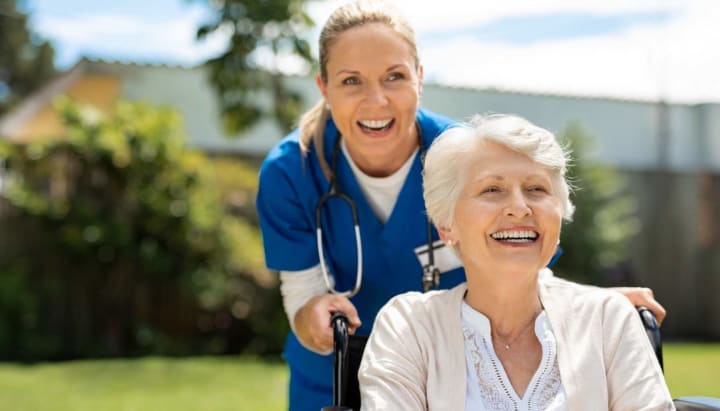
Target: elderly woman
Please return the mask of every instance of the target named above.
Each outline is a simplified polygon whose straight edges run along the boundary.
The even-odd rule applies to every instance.
[[[359,372],[363,410],[659,410],[674,409],[661,371],[636,312],[627,299],[611,291],[583,286],[553,277],[546,267],[559,243],[562,220],[570,220],[574,211],[565,177],[567,155],[551,133],[516,116],[496,115],[474,118],[468,126],[449,129],[432,144],[425,159],[424,195],[428,213],[446,244],[458,253],[466,271],[467,282],[450,290],[399,295],[386,304],[377,317]]]

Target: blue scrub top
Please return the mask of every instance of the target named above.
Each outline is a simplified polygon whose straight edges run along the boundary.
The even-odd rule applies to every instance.
[[[422,193],[421,156],[417,156],[402,188],[392,213],[384,224],[379,221],[364,196],[347,160],[341,150],[336,170],[339,191],[348,195],[356,204],[362,240],[363,260],[363,279],[360,292],[351,299],[357,309],[363,325],[357,332],[360,336],[369,334],[377,312],[392,296],[409,291],[422,291],[422,268],[413,249],[427,244],[426,215]],[[293,271],[304,270],[319,264],[315,232],[316,224],[315,219],[316,207],[321,197],[329,191],[329,184],[320,167],[316,147],[312,146],[305,157],[301,153],[297,129],[281,141],[270,151],[261,168],[259,189],[256,206],[259,214],[267,267],[272,270]],[[291,409],[319,409],[309,398],[314,396],[324,402],[320,406],[332,404],[332,356],[321,356],[304,349],[291,332],[285,347],[285,357],[291,369]],[[355,283],[357,255],[351,213],[347,204],[340,200],[330,200],[323,209],[323,233],[325,244],[324,255],[329,268],[336,280],[336,290],[350,290]],[[423,148],[425,151],[439,134],[457,123],[449,118],[422,109],[417,112],[417,121],[421,129]],[[326,127],[323,153],[328,163],[332,165],[332,151],[339,134],[333,122],[329,120]],[[464,271],[460,268],[441,274],[440,288],[451,288],[465,280]],[[433,240],[437,239],[437,233],[433,228]]]

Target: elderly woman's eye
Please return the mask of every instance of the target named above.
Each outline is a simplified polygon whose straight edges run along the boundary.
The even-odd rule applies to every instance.
[[[533,186],[529,188],[529,191],[533,192],[537,192],[546,193],[549,191],[546,187],[542,186]]]
[[[360,80],[356,77],[350,77],[343,79],[342,82],[343,85],[355,85],[360,84]]]
[[[499,192],[501,191],[499,187],[495,186],[489,186],[491,187],[487,187],[481,190],[482,193],[492,193]]]

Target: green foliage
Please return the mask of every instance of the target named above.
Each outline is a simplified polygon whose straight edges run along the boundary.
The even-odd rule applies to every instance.
[[[603,284],[605,273],[612,269],[618,269],[627,260],[629,243],[635,234],[639,232],[639,220],[635,214],[636,205],[632,196],[625,192],[625,185],[619,173],[612,168],[595,162],[588,157],[592,146],[592,138],[577,124],[571,124],[560,134],[560,140],[571,149],[574,162],[569,168],[568,177],[575,188],[571,198],[576,207],[573,222],[564,226],[561,237],[561,247],[565,251],[554,268],[558,275],[578,281],[595,284]]]
[[[267,332],[253,321],[269,308],[258,302],[272,301],[275,281],[263,267],[257,225],[226,205],[225,197],[252,197],[257,183],[249,178],[250,168],[227,160],[215,163],[203,154],[187,148],[179,117],[173,110],[156,108],[147,104],[122,102],[108,116],[66,100],[57,105],[66,126],[65,136],[27,145],[4,145],[0,150],[7,159],[9,168],[4,195],[14,211],[4,217],[3,229],[8,247],[0,257],[0,292],[16,299],[1,300],[4,328],[0,326],[0,352],[10,358],[29,359],[142,354],[153,353],[173,354],[237,352],[251,348],[277,352],[279,343],[267,342]],[[218,178],[217,171],[243,176],[243,185],[227,177]]]
[[[269,115],[276,119],[284,129],[289,130],[297,120],[301,109],[301,94],[288,89],[282,82],[283,67],[281,62],[291,58],[309,64],[313,60],[308,42],[301,38],[301,34],[313,26],[313,21],[303,10],[304,0],[207,0],[217,11],[214,19],[198,29],[197,36],[201,39],[215,32],[229,33],[230,45],[222,55],[207,62],[210,70],[210,81],[215,88],[222,108],[223,122],[228,132],[235,133],[246,129],[262,116]],[[270,91],[268,96],[261,94]]]
[[[22,98],[35,90],[55,73],[53,61],[54,53],[52,46],[48,42],[40,40],[28,30],[28,17],[20,11],[16,0],[0,0],[0,115],[5,112]]]

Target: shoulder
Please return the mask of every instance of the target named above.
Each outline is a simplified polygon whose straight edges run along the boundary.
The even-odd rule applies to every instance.
[[[268,191],[277,192],[312,192],[308,185],[318,184],[324,181],[317,157],[315,148],[312,144],[306,152],[302,150],[299,138],[299,130],[296,129],[281,140],[268,152],[259,170],[259,190],[261,194]],[[318,181],[318,176],[322,177]]]
[[[260,174],[261,178],[266,173],[281,170],[295,177],[309,165],[312,167],[319,165],[318,157],[321,153],[329,163],[332,151],[338,136],[338,131],[332,119],[328,117],[325,128],[322,150],[319,150],[312,141],[304,153],[300,141],[300,130],[296,129],[291,132],[276,144],[273,147],[266,156],[260,168]]]
[[[268,173],[282,169],[292,169],[301,166],[303,159],[303,154],[300,146],[299,137],[299,130],[296,129],[284,137],[283,139],[273,146],[266,156],[261,166],[260,171],[261,176]]]
[[[425,139],[432,141],[440,134],[447,129],[459,125],[459,122],[451,118],[431,111],[426,109],[419,109],[416,118],[422,130]]]
[[[256,200],[256,206],[261,217],[266,216],[269,209],[277,212],[282,209],[286,212],[291,209],[300,210],[300,208],[314,207],[319,191],[313,188],[316,187],[317,161],[314,155],[302,152],[299,141],[299,134],[297,130],[289,134],[275,145],[267,155],[260,168],[258,178],[259,182]],[[291,219],[298,218],[294,214]]]
[[[414,320],[425,315],[436,315],[459,307],[466,290],[466,284],[463,283],[449,290],[436,290],[423,293],[414,291],[397,295],[388,301],[378,314],[378,319],[383,316],[393,318],[401,317],[409,319],[411,315]]]
[[[601,312],[605,315],[634,312],[632,305],[628,299],[621,294],[610,289],[588,285],[578,283],[553,276],[546,276],[541,279],[540,284],[541,295],[545,298],[566,305],[573,310],[578,312],[589,311]]]

